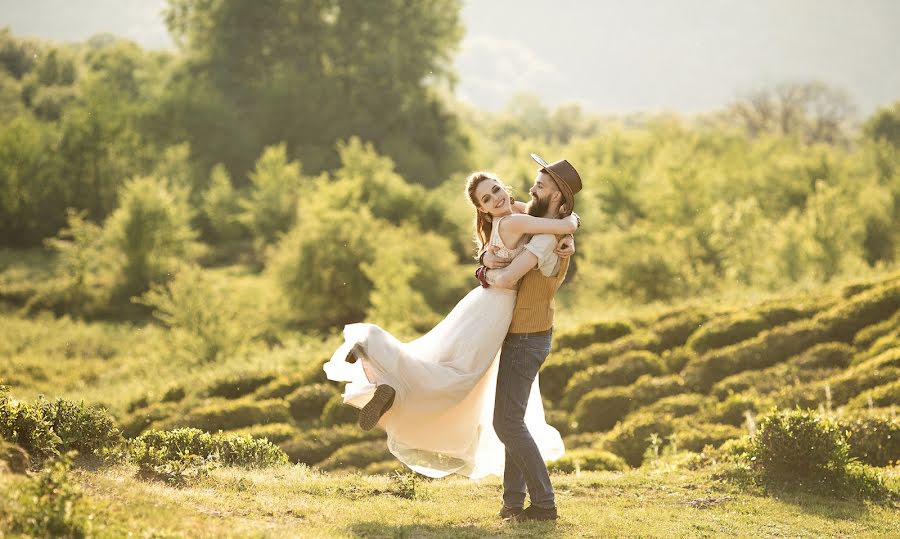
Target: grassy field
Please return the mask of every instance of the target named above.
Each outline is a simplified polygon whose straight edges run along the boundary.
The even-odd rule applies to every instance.
[[[178,488],[136,479],[134,467],[122,466],[96,471],[80,470],[72,473],[84,489],[86,510],[92,514],[91,531],[99,537],[460,537],[896,537],[900,532],[898,508],[857,501],[840,501],[808,494],[770,496],[715,479],[711,470],[693,471],[651,467],[627,472],[591,472],[553,475],[561,517],[556,523],[508,523],[498,520],[500,481],[495,477],[477,483],[461,478],[429,480],[384,475],[326,474],[298,464],[261,471],[218,469],[192,487]],[[4,492],[22,477],[5,474],[0,479]]]

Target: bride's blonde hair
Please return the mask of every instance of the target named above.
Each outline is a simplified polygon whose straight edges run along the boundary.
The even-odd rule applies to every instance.
[[[478,185],[483,181],[488,180],[495,180],[506,191],[510,198],[511,203],[513,199],[511,191],[495,174],[489,172],[479,171],[469,175],[466,181],[466,194],[476,210],[475,225],[475,235],[474,239],[477,245],[478,252],[490,241],[492,230],[492,223],[490,214],[480,210],[480,206],[474,195]]]

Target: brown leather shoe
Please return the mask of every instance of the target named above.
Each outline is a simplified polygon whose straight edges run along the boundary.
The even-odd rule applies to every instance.
[[[358,424],[361,429],[365,431],[369,431],[376,426],[381,416],[389,410],[394,402],[395,392],[394,388],[388,385],[378,385],[371,400],[359,411]]]
[[[359,358],[364,356],[363,350],[361,345],[357,343],[350,350],[345,358],[345,362],[353,364],[357,362]]]
[[[512,519],[515,522],[540,521],[549,521],[558,519],[558,513],[555,507],[548,509],[538,507],[533,505],[530,505]]]

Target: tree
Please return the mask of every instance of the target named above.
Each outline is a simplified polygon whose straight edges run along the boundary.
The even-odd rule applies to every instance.
[[[866,136],[872,140],[881,141],[885,141],[896,147],[900,147],[900,101],[896,101],[893,105],[882,107],[869,118],[864,125],[863,130]]]
[[[184,135],[207,167],[222,161],[234,178],[240,178],[264,146],[285,141],[290,155],[298,157],[312,174],[339,165],[333,143],[357,134],[391,156],[405,177],[433,186],[461,165],[466,144],[458,133],[455,121],[428,87],[453,83],[451,54],[461,38],[458,0],[355,2],[344,0],[268,0],[262,3],[198,0],[171,0],[165,16],[170,31],[185,54],[185,63],[172,76],[170,90],[162,106],[162,113],[176,120],[175,134]]]

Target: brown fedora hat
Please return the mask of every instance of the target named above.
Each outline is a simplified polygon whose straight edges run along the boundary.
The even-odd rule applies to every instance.
[[[582,189],[582,181],[576,169],[566,160],[562,160],[549,164],[537,154],[531,153],[531,157],[541,166],[541,171],[547,173],[554,179],[563,195],[568,213],[573,211],[575,203],[574,195]]]

